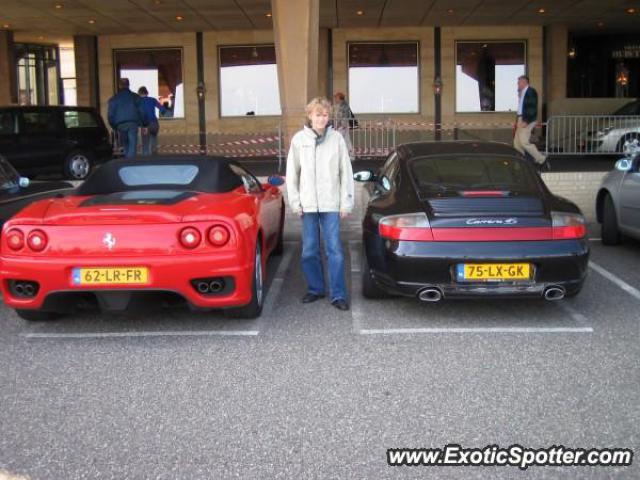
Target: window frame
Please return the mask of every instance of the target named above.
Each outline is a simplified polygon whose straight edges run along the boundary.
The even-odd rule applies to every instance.
[[[181,59],[181,75],[184,94],[183,103],[184,117],[164,117],[158,116],[158,121],[185,121],[187,118],[187,102],[186,100],[187,94],[185,68],[185,60],[184,47],[180,46],[159,46],[157,47],[140,47],[118,48],[113,48],[112,53],[113,95],[117,94],[118,76],[116,56],[118,52],[135,52],[146,51],[169,50],[179,50]]]
[[[422,72],[421,49],[421,40],[409,39],[411,40],[364,40],[366,41],[352,40],[346,42],[346,85],[347,97],[350,101],[351,96],[350,87],[350,60],[349,49],[351,45],[356,44],[416,44],[417,74],[417,112],[353,112],[359,115],[399,115],[413,116],[422,114]]]
[[[517,107],[515,111],[503,110],[484,111],[462,110],[458,110],[457,101],[457,76],[458,44],[463,43],[479,43],[483,44],[494,43],[523,43],[524,47],[524,75],[529,76],[529,55],[528,40],[515,38],[516,39],[499,39],[485,40],[463,39],[454,39],[454,51],[453,74],[453,92],[454,114],[517,114]],[[514,85],[514,92],[516,89],[516,85]]]
[[[222,92],[221,71],[222,67],[221,63],[221,49],[226,48],[242,48],[265,47],[273,46],[275,52],[276,46],[274,42],[267,42],[263,43],[239,44],[217,44],[217,86],[218,119],[222,120],[229,119],[237,119],[241,118],[245,119],[249,118],[276,119],[282,118],[282,103],[280,103],[281,114],[257,115],[222,115]],[[279,73],[277,70],[278,65],[276,57],[275,66],[276,64],[278,91],[280,101],[282,101],[282,92],[280,92],[280,84]]]

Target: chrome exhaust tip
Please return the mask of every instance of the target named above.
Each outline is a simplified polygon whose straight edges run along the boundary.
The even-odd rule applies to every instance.
[[[30,297],[34,296],[35,292],[35,288],[32,284],[28,283],[25,283],[23,288],[24,292],[24,295]]]
[[[428,287],[421,290],[418,294],[418,299],[423,302],[437,302],[441,300],[443,296],[442,292],[439,288],[433,287]]]
[[[197,282],[196,287],[197,291],[202,294],[205,294],[209,292],[210,290],[209,284],[206,282]]]
[[[210,282],[209,287],[209,291],[212,293],[216,293],[222,291],[224,288],[224,282],[216,280]]]
[[[16,283],[14,287],[14,290],[17,295],[24,295],[24,288],[22,283]]]
[[[565,296],[566,292],[564,288],[560,286],[552,286],[545,289],[544,294],[544,298],[548,301],[555,301],[562,300]]]

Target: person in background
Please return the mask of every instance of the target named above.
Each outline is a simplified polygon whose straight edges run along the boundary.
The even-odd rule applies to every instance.
[[[529,85],[529,78],[523,75],[518,78],[518,110],[516,122],[516,129],[514,137],[514,148],[524,155],[526,151],[534,160],[540,166],[544,164],[546,160],[545,155],[541,154],[535,145],[530,142],[532,132],[536,125],[538,113],[538,96],[536,90]]]
[[[145,126],[145,117],[141,99],[138,95],[129,89],[129,81],[126,77],[118,80],[118,93],[110,98],[108,102],[108,121],[111,127],[117,132],[120,143],[123,148],[125,158],[132,158],[136,156],[137,150],[138,129]]]
[[[143,108],[146,122],[146,128],[143,128],[141,133],[142,143],[142,156],[155,155],[157,151],[157,140],[159,129],[159,122],[156,113],[156,108],[159,109],[160,113],[164,115],[165,108],[156,98],[148,96],[148,91],[145,86],[141,86],[138,90],[138,93],[141,98]]]
[[[334,94],[334,111],[333,124],[334,128],[340,132],[344,138],[348,149],[350,160],[353,161],[354,157],[354,151],[350,136],[350,121],[353,117],[353,114],[348,103],[347,103],[345,95],[341,91]]]
[[[325,284],[320,249],[320,233],[323,238],[328,268],[331,304],[339,310],[348,310],[343,251],[340,236],[340,220],[348,215],[354,207],[354,187],[353,174],[347,146],[342,135],[328,125],[331,113],[332,105],[326,98],[316,97],[306,107],[307,121],[303,128],[293,136],[287,160],[286,173],[287,197],[293,212],[302,217],[302,268],[307,284],[307,292],[302,299],[302,303],[311,303],[325,296]]]

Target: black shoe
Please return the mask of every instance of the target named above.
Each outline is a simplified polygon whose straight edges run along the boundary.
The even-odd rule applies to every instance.
[[[314,302],[317,300],[325,297],[325,295],[320,295],[312,293],[307,293],[303,298],[301,302],[305,304]]]
[[[332,305],[336,308],[343,311],[349,310],[349,306],[347,302],[343,299],[336,299],[331,302]]]

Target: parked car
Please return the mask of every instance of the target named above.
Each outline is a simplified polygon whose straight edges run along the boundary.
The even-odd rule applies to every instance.
[[[76,304],[89,302],[105,310],[126,310],[130,305],[180,300],[197,309],[223,308],[229,317],[252,318],[261,314],[266,263],[269,255],[282,253],[283,245],[284,203],[278,185],[284,181],[281,177],[272,177],[269,184],[262,184],[246,169],[234,161],[211,157],[148,157],[142,160],[113,160],[95,171],[77,190],[75,195],[41,201],[32,204],[5,224],[0,241],[1,280],[4,302],[26,320],[45,320],[73,311]]]
[[[424,142],[401,145],[389,157],[379,172],[361,171],[354,175],[355,180],[368,182],[370,195],[363,222],[363,257],[362,289],[365,297],[374,298],[395,294],[417,298],[426,302],[435,302],[445,298],[512,297],[533,297],[557,300],[578,294],[586,277],[589,252],[584,218],[576,205],[551,193],[529,162],[508,145],[488,142]]]
[[[640,240],[640,143],[637,139],[625,145],[626,157],[617,161],[614,169],[605,176],[602,182],[596,198],[596,211],[597,219],[601,226],[602,244],[607,245],[614,245],[619,243],[623,234]]]
[[[640,100],[635,100],[626,104],[611,114],[611,118],[607,120],[599,120],[595,123],[600,123],[597,130],[591,131],[587,134],[584,147],[586,151],[606,154],[619,153],[623,153],[623,147],[625,142],[635,139],[640,139]]]
[[[61,172],[66,179],[77,180],[85,179],[95,165],[106,161],[112,158],[112,146],[109,133],[102,119],[95,109],[86,107],[46,106],[0,107],[0,152],[21,174],[29,176],[49,172]]]
[[[0,227],[10,218],[27,205],[38,200],[54,196],[68,194],[73,191],[73,185],[67,182],[59,181],[39,181],[31,182],[27,177],[21,177],[9,162],[4,157],[0,155]]]

